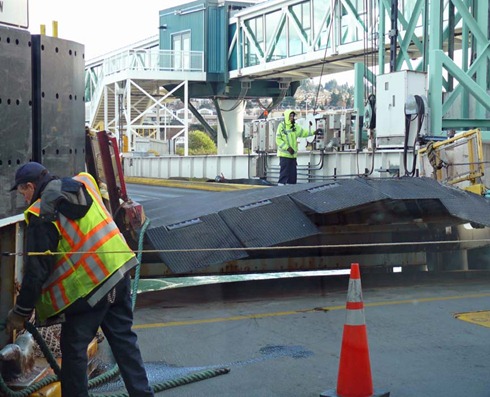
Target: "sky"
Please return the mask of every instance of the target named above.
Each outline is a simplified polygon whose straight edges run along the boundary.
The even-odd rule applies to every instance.
[[[53,36],[52,21],[58,21],[58,37],[85,45],[85,59],[89,60],[95,57],[158,34],[159,18],[159,11],[174,6],[187,3],[189,0],[142,0],[138,1],[120,0],[29,0],[29,30],[31,34],[39,34],[41,25],[46,25],[46,35]]]
[[[141,0],[137,1],[121,0],[28,0],[29,14],[29,30],[31,34],[40,34],[40,25],[45,25],[47,36],[53,36],[52,21],[58,21],[58,37],[85,45],[85,59],[88,61],[96,57],[148,38],[158,34],[159,18],[159,11],[168,8],[187,3],[191,0]],[[324,82],[334,78],[341,84],[347,82],[352,85],[353,73],[348,72],[323,77]]]

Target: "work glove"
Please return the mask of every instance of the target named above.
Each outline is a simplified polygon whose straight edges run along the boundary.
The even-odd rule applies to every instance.
[[[292,155],[295,153],[293,149],[290,147],[288,147],[287,151]]]
[[[16,313],[11,309],[8,314],[7,318],[6,329],[7,334],[10,334],[13,330],[19,331],[23,330],[25,327],[25,323],[28,319],[28,318]]]

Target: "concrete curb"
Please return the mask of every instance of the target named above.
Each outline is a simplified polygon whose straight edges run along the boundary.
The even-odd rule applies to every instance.
[[[125,177],[125,182],[133,184],[142,184],[178,188],[191,189],[209,191],[221,192],[228,191],[245,190],[268,187],[267,186],[223,183],[211,182],[195,181],[175,180],[156,178],[132,177]]]

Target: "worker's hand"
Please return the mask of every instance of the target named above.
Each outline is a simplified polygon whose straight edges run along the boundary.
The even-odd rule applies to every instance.
[[[290,147],[288,147],[287,151],[292,155],[295,153],[293,149]]]
[[[20,315],[16,313],[11,309],[8,314],[7,318],[6,329],[7,334],[9,334],[13,331],[15,330],[19,331],[24,329],[25,327],[25,323],[27,320],[27,318]]]
[[[309,121],[309,126],[312,127],[313,125],[312,121]]]

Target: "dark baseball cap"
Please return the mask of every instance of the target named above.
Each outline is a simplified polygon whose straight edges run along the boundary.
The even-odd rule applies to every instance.
[[[47,170],[42,164],[35,162],[29,162],[19,167],[16,172],[15,177],[15,183],[9,191],[13,191],[17,189],[18,185],[27,183],[28,182],[36,182],[40,178],[43,173],[47,172]]]

